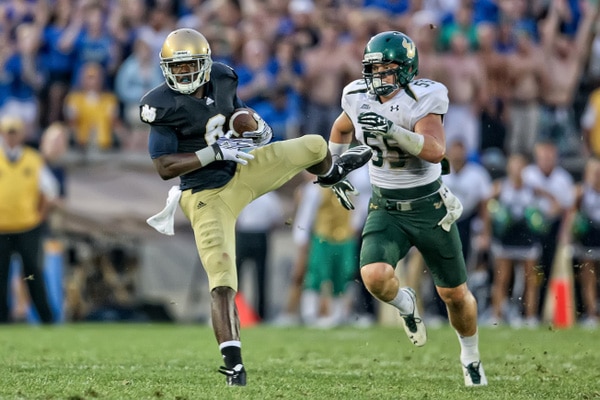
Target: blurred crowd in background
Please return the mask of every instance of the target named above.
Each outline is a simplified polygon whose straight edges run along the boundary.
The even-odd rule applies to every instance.
[[[339,115],[342,88],[350,81],[361,78],[363,49],[370,36],[385,30],[399,30],[410,36],[418,45],[419,78],[435,79],[449,88],[450,106],[444,122],[452,171],[447,183],[466,207],[460,223],[472,287],[478,295],[482,320],[492,325],[535,326],[541,321],[550,268],[561,245],[572,244],[577,286],[578,318],[589,327],[597,327],[597,284],[600,214],[600,169],[595,157],[600,157],[600,24],[595,0],[587,0],[227,0],[4,0],[0,5],[0,116],[18,117],[24,124],[26,143],[38,149],[47,131],[62,131],[68,141],[68,151],[82,155],[107,152],[128,156],[146,152],[147,129],[139,120],[138,101],[143,94],[164,81],[159,66],[159,51],[166,36],[175,28],[190,27],[203,33],[211,45],[213,60],[228,63],[239,75],[239,96],[271,125],[276,141],[316,132],[327,138],[334,119]],[[427,314],[443,320],[445,316],[425,278],[418,254],[414,254],[412,280],[422,290]],[[341,312],[338,322],[327,319],[327,327],[345,322],[351,314],[375,313],[373,305]],[[300,300],[293,301],[284,311],[299,314]],[[128,263],[124,254],[113,251],[107,259],[121,259],[119,265]],[[73,321],[86,317],[72,311]],[[134,286],[129,275],[124,286]],[[300,292],[304,281],[297,279]]]

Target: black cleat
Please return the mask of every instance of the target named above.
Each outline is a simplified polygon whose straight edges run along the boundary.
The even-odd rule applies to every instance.
[[[370,147],[366,145],[359,145],[348,150],[339,156],[339,158],[334,161],[334,167],[330,175],[317,177],[316,183],[318,183],[322,186],[327,187],[334,185],[342,180],[352,171],[364,166],[372,157],[373,153]]]
[[[246,386],[246,372],[242,364],[238,364],[231,369],[224,366],[221,366],[218,371],[226,376],[226,381],[228,386]]]

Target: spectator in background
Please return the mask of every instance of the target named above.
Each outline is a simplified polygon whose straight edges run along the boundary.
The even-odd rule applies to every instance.
[[[348,61],[341,52],[339,30],[335,25],[327,25],[322,27],[319,43],[303,53],[302,60],[306,68],[305,81],[305,92],[306,106],[305,111],[306,119],[303,130],[306,132],[318,134],[327,139],[330,128],[341,111],[339,95],[349,79]]]
[[[7,43],[16,37],[16,28],[22,24],[28,24],[35,23],[36,19],[41,15],[36,10],[40,5],[36,2],[20,0],[5,0],[0,5],[0,36],[3,40],[2,43]]]
[[[248,267],[247,263],[251,262],[254,272],[253,276],[255,299],[255,309],[262,321],[267,318],[267,306],[269,299],[269,285],[268,276],[269,254],[271,250],[271,235],[276,228],[283,226],[284,218],[281,198],[274,192],[268,192],[248,204],[242,211],[238,217],[236,225],[236,259],[237,273],[241,288],[248,287],[242,278],[246,276],[243,271]],[[244,294],[242,289],[240,294]]]
[[[115,132],[118,122],[118,100],[115,94],[106,88],[103,67],[96,62],[84,65],[78,86],[69,91],[65,100],[65,117],[73,133],[73,137],[76,148],[84,153],[95,148],[104,151],[112,149],[116,145],[115,138]]]
[[[315,10],[315,5],[313,0],[291,0],[288,4],[288,15],[281,20],[277,31],[278,35],[291,35],[300,53],[316,45],[319,40],[319,30],[316,25]]]
[[[450,40],[450,51],[441,55],[441,63],[443,67],[440,81],[447,86],[450,102],[447,114],[444,119],[444,124],[448,142],[460,137],[464,139],[468,155],[472,156],[479,153],[481,140],[480,133],[481,126],[480,121],[480,116],[483,105],[487,103],[487,96],[488,92],[484,69],[474,53],[470,50],[467,38],[463,33],[456,31]]]
[[[26,130],[24,121],[16,117],[5,116],[0,119],[0,265],[0,323],[9,323],[8,296],[8,285],[11,257],[15,255],[20,257],[23,277],[27,282],[29,293],[42,323],[53,323],[53,316],[48,302],[43,271],[43,263],[44,257],[43,246],[46,235],[46,219],[58,194],[58,184],[52,173],[46,166],[42,156],[35,150],[25,145]]]
[[[47,11],[47,22],[43,29],[42,46],[40,50],[43,62],[48,71],[48,78],[40,95],[40,123],[42,127],[64,119],[63,110],[64,99],[73,81],[73,50],[62,50],[59,45],[60,39],[67,28],[73,16],[72,0],[57,0]]]
[[[574,187],[573,177],[559,162],[559,152],[556,144],[549,140],[539,140],[534,147],[534,162],[526,167],[523,171],[523,179],[526,185],[534,189],[540,194],[545,194],[540,200],[540,209],[548,227],[540,238],[542,245],[542,252],[540,262],[543,274],[540,296],[540,314],[544,307],[549,278],[557,248],[559,235],[563,226],[566,213],[573,205]],[[555,207],[556,203],[560,207]]]
[[[541,26],[541,35],[544,63],[549,79],[547,88],[542,94],[543,102],[540,133],[544,139],[550,139],[558,145],[561,155],[572,155],[579,154],[582,146],[576,126],[573,105],[575,94],[580,82],[589,48],[593,23],[598,13],[598,4],[588,0],[579,2],[582,18],[578,22],[576,31],[572,36],[560,31],[572,16],[566,0],[552,0],[548,13]]]
[[[115,92],[123,108],[123,119],[128,129],[123,145],[123,149],[136,151],[145,150],[147,146],[147,126],[139,120],[139,99],[148,91],[163,82],[163,75],[155,60],[155,55],[151,53],[152,45],[150,38],[143,34],[135,39],[132,54],[122,63],[117,71],[115,82]]]
[[[34,24],[21,24],[16,30],[16,51],[6,60],[4,73],[7,74],[9,80],[8,85],[9,92],[4,104],[0,110],[0,116],[15,116],[21,119],[25,126],[25,140],[30,144],[35,145],[39,142],[38,123],[39,113],[38,94],[45,84],[46,78],[46,71],[39,52],[40,46],[40,30]]]
[[[545,63],[540,47],[535,43],[531,33],[524,30],[515,30],[516,45],[515,50],[507,56],[506,67],[508,78],[505,83],[508,111],[507,135],[504,149],[509,153],[522,153],[532,157],[534,146],[540,132],[541,107],[540,103],[542,95],[546,89],[550,78],[547,74]],[[551,79],[559,79],[557,76]]]
[[[572,234],[572,240],[574,251],[574,258],[578,261],[575,266],[575,274],[577,281],[584,313],[580,319],[582,325],[589,328],[597,328],[599,323],[598,306],[598,293],[597,288],[600,280],[598,276],[600,269],[600,159],[591,156],[586,163],[584,179],[575,186],[575,198],[574,205],[570,211],[567,225],[568,233]]]
[[[362,226],[362,221],[354,221],[355,215],[340,205],[333,191],[313,184],[312,180],[304,184],[299,204],[294,221],[293,231],[294,241],[299,248],[300,254],[305,255],[306,269],[300,307],[300,314],[305,325],[313,327],[330,328],[344,324],[348,320],[350,304],[346,294],[358,268],[357,230]],[[327,313],[321,313],[322,298],[330,299]],[[358,216],[364,215],[358,212]]]
[[[437,14],[431,11],[418,11],[413,17],[409,32],[419,49],[419,61],[420,63],[418,75],[419,78],[425,78],[435,80],[439,80],[442,66],[440,59],[440,55],[436,48],[438,35],[437,25],[439,22]]]
[[[449,21],[445,22],[441,28],[439,39],[439,46],[442,51],[451,51],[453,38],[458,34],[465,38],[467,51],[475,51],[478,45],[476,24],[475,23],[473,13],[473,5],[468,1],[461,1],[461,4],[455,9],[453,14]]]
[[[74,55],[73,78],[72,85],[77,86],[80,81],[83,70],[88,63],[95,63],[100,65],[104,71],[105,84],[112,86],[114,76],[118,66],[122,61],[122,52],[114,36],[109,32],[106,21],[105,11],[100,3],[80,2],[73,16],[69,25],[64,31],[59,41],[59,49],[63,52],[67,53],[72,51]]]
[[[486,81],[485,85],[488,90],[488,95],[482,104],[480,128],[480,151],[483,155],[490,148],[494,148],[498,150],[503,150],[506,133],[506,120],[505,115],[506,111],[507,83],[507,67],[506,56],[497,50],[498,37],[497,26],[488,22],[480,22],[476,28],[478,43],[478,50],[475,52],[479,62],[483,69],[484,77]]]
[[[343,18],[340,17],[340,38],[339,45],[341,53],[340,57],[347,60],[348,79],[360,79],[362,72],[362,58],[364,50],[364,46],[373,35],[379,32],[383,23],[387,23],[386,15],[379,12],[371,12],[357,7],[348,9]]]
[[[276,85],[287,87],[298,97],[303,90],[305,69],[303,62],[299,56],[298,49],[290,36],[285,36],[278,39],[274,45],[273,55],[269,61],[268,68],[271,73],[275,78]]]
[[[442,180],[461,202],[463,206],[463,212],[456,224],[462,245],[463,256],[469,272],[469,286],[477,298],[477,303],[482,313],[485,308],[490,279],[486,266],[477,263],[480,254],[487,251],[490,243],[479,243],[474,247],[473,233],[477,231],[481,232],[481,225],[488,200],[492,193],[492,179],[488,171],[482,165],[468,159],[466,147],[462,140],[456,139],[448,144],[447,156],[450,163],[450,173],[442,176]]]
[[[506,176],[495,181],[492,194],[487,206],[489,211],[486,215],[486,235],[491,236],[491,250],[493,259],[494,271],[491,294],[492,304],[492,314],[487,324],[496,325],[506,321],[516,328],[522,325],[522,312],[525,317],[525,324],[532,328],[539,326],[538,310],[539,298],[539,276],[538,266],[541,250],[539,239],[539,227],[532,224],[531,212],[539,215],[539,199],[534,188],[526,184],[523,178],[523,170],[528,166],[528,158],[520,153],[512,153],[508,159]],[[517,275],[517,267],[521,262],[523,266],[524,289],[522,294],[511,285],[515,282],[523,282]],[[513,294],[512,298],[523,299],[518,305],[518,310],[514,313],[509,300],[509,293]]]
[[[299,136],[301,131],[300,127],[303,116],[297,97],[293,96],[288,88],[280,86],[276,86],[270,90],[267,100],[260,103],[254,108],[273,129],[273,141],[277,141],[294,138]]]
[[[251,38],[264,39],[263,35],[259,34],[264,27],[259,25],[255,18],[242,18],[242,11],[240,2],[233,0],[224,0],[206,2],[196,8],[196,13],[201,21],[200,29],[204,32],[208,40],[214,45],[212,48],[214,60],[223,62],[229,65],[234,65],[240,62],[242,57],[241,53],[244,40]]]
[[[239,79],[239,95],[249,108],[255,108],[261,103],[267,100],[270,91],[275,81],[275,77],[269,70],[268,66],[270,58],[270,52],[268,44],[261,39],[253,38],[244,43],[242,51],[242,59],[236,68]]]
[[[600,157],[600,86],[592,91],[588,99],[583,113],[581,119],[581,127],[583,134],[584,155],[596,157]]]
[[[66,173],[66,169],[63,161],[63,157],[68,150],[69,146],[70,131],[67,125],[61,122],[54,122],[47,127],[42,133],[40,143],[40,151],[48,167],[55,177],[59,186],[59,192],[57,201],[66,197]]]
[[[302,95],[304,91],[305,66],[301,60],[294,42],[293,42],[289,36],[277,39],[274,49],[274,54],[269,62],[268,69],[275,78],[275,87],[283,87],[287,90],[288,100],[296,104],[294,107],[300,108],[302,105]]]

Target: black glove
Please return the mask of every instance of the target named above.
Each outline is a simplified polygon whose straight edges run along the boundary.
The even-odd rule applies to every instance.
[[[354,206],[350,199],[349,195],[358,195],[359,191],[347,180],[345,179],[331,186],[331,188],[337,197],[342,206],[348,210],[354,210]]]
[[[391,138],[392,136],[390,131],[394,123],[385,117],[380,115],[373,112],[367,112],[359,114],[358,119],[359,124],[361,124],[363,131],[384,137],[385,138]]]

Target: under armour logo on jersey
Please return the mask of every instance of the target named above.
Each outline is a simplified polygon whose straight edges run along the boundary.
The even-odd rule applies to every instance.
[[[141,113],[141,118],[142,120],[150,123],[154,121],[156,117],[156,108],[150,106],[146,104],[142,106]]]
[[[390,111],[399,111],[400,106],[398,105],[393,105],[390,107]]]

